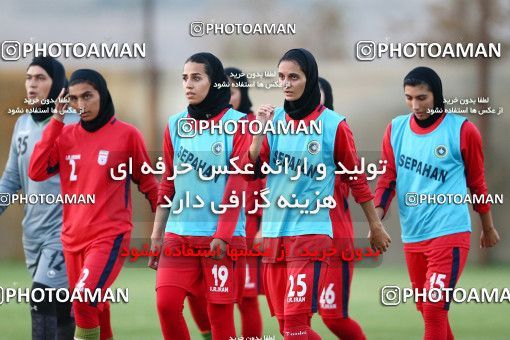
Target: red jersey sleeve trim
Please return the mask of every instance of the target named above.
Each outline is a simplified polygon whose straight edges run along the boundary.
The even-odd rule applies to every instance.
[[[381,152],[381,160],[386,161],[386,171],[378,179],[375,194],[375,206],[378,207],[383,208],[385,216],[395,195],[396,177],[396,172],[395,159],[391,143],[391,122],[387,127],[382,141]]]
[[[360,166],[360,160],[357,154],[353,135],[345,120],[338,125],[336,133],[334,151],[334,158],[336,163],[341,162],[346,169],[350,170],[354,170],[355,166]],[[342,174],[340,177],[342,182],[347,183],[352,192],[353,197],[357,203],[362,203],[370,201],[374,197],[368,185],[366,174],[360,174],[356,180],[349,179],[349,174]]]
[[[466,182],[471,194],[482,195],[487,195],[488,191],[484,169],[484,158],[482,141],[482,137],[476,126],[471,121],[465,121],[461,128],[461,138],[460,142],[461,148],[461,152],[465,167],[466,175]],[[479,213],[484,213],[490,211],[491,207],[490,203],[484,203],[480,204],[473,204],[473,209]]]
[[[169,177],[173,176],[173,164],[174,152],[172,142],[170,136],[168,124],[167,124],[164,135],[163,148],[163,160],[165,164],[165,171],[161,179],[158,192],[158,199],[157,204],[160,205],[168,203],[165,196],[170,200],[172,200],[175,194],[175,188],[173,180],[168,180],[168,176]]]

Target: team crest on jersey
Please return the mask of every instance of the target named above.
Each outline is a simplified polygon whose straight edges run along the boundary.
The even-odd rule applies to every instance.
[[[444,145],[440,145],[436,147],[434,152],[436,157],[440,158],[444,158],[448,153],[448,149]]]
[[[320,152],[320,144],[318,141],[312,140],[314,141],[310,141],[307,146],[307,149],[310,154],[314,155]]]
[[[107,162],[109,151],[104,150],[100,150],[98,156],[98,164],[101,165],[105,165]]]
[[[212,145],[212,149],[213,154],[218,155],[220,155],[223,151],[224,147],[222,142],[217,142]]]

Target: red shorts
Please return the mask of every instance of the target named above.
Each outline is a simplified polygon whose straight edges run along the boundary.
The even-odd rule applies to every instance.
[[[93,293],[98,289],[105,290],[111,286],[121,270],[125,257],[119,256],[121,250],[125,247],[129,248],[130,232],[119,235],[115,238],[99,239],[92,242],[80,252],[71,252],[64,250],[64,254],[70,289],[84,289],[89,290]],[[98,312],[102,311],[106,302],[94,301],[87,301],[81,302],[76,300],[73,302],[76,321],[78,326],[87,328],[96,326],[98,321],[96,317],[91,318],[95,313],[91,308],[97,308]],[[87,304],[83,308],[75,304]],[[81,314],[85,310],[85,314]]]
[[[319,300],[319,313],[322,317],[329,318],[348,318],[348,307],[350,292],[350,287],[352,280],[354,265],[354,261],[343,261],[339,259],[331,259],[326,275],[324,287],[321,292]]]
[[[432,288],[454,288],[459,279],[466,262],[469,250],[469,242],[470,232],[465,232],[456,234],[448,235],[429,240],[409,244],[405,244],[404,248],[409,275],[413,289],[418,289],[421,293],[424,289],[427,291]],[[421,311],[423,304],[431,305],[448,310],[450,304],[443,293],[441,299],[435,303],[436,299],[424,301],[417,301],[417,309]]]
[[[245,283],[243,293],[243,297],[255,297],[260,294],[264,294],[263,283],[262,257],[246,257],[246,272]]]
[[[167,234],[165,240],[159,261],[156,278],[156,291],[159,287],[166,286],[174,286],[182,288],[188,291],[188,294],[197,296],[205,293],[207,300],[212,303],[223,304],[227,304],[236,302],[240,300],[245,280],[246,266],[245,258],[241,257],[235,261],[230,257],[226,256],[220,260],[215,260],[208,257],[200,256],[163,256],[166,248],[174,249],[178,248],[186,250],[191,249],[197,250],[188,244],[183,242],[183,238]]]
[[[264,263],[264,287],[271,315],[280,318],[289,315],[293,315],[306,313],[310,314],[316,312],[318,307],[319,293],[322,289],[327,267],[327,262],[303,260],[301,261],[269,263]]]

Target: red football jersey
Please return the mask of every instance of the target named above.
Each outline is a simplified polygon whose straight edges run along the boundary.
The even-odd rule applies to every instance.
[[[158,183],[154,175],[150,174],[144,175],[141,171],[142,162],[150,163],[143,137],[136,128],[113,117],[106,125],[94,132],[89,132],[82,128],[80,124],[65,125],[53,118],[45,129],[41,141],[36,144],[30,160],[29,176],[32,180],[42,181],[60,172],[62,195],[95,195],[95,204],[63,204],[63,224],[61,236],[64,248],[68,251],[78,251],[84,248],[93,240],[99,238],[114,237],[121,233],[132,230],[132,211],[130,187],[131,180],[139,185],[139,190],[147,196],[154,212],[156,207]],[[114,168],[118,176],[117,166],[122,163],[129,164],[129,158],[132,158],[132,175],[128,174],[125,179],[117,180],[112,177],[110,169]]]

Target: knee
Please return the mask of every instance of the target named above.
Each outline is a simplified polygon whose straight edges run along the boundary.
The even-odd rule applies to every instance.
[[[38,282],[33,282],[31,291],[35,299],[30,299],[31,312],[46,315],[56,315],[56,304],[54,296],[50,296],[51,293],[46,289],[51,287],[45,285]]]
[[[279,327],[279,331],[282,336],[284,335],[285,322],[283,318],[279,318],[277,319]]]
[[[75,316],[76,323],[79,327],[88,329],[97,327],[100,325],[99,318],[99,311],[98,307],[90,305],[88,302],[82,302],[74,301],[73,305]]]
[[[57,320],[57,324],[59,327],[74,323],[74,319],[72,315],[72,303],[70,302],[57,302],[56,307]]]
[[[183,310],[184,306],[183,305],[183,300],[179,301],[174,298],[176,297],[171,295],[165,287],[160,287],[157,291],[157,310],[160,315],[165,315],[170,317],[174,317],[182,315]]]
[[[416,304],[416,306],[417,310],[421,313],[423,313],[423,303],[420,301],[419,300]]]
[[[238,306],[240,311],[242,312],[246,311],[250,311],[259,310],[259,306],[258,299],[257,297],[243,297],[241,301]]]
[[[337,323],[337,319],[333,318],[330,318],[322,317],[323,322],[327,327],[327,328],[331,330],[334,326],[335,327]]]
[[[208,303],[208,313],[211,324],[220,325],[226,320],[233,319],[233,304],[224,304]]]

